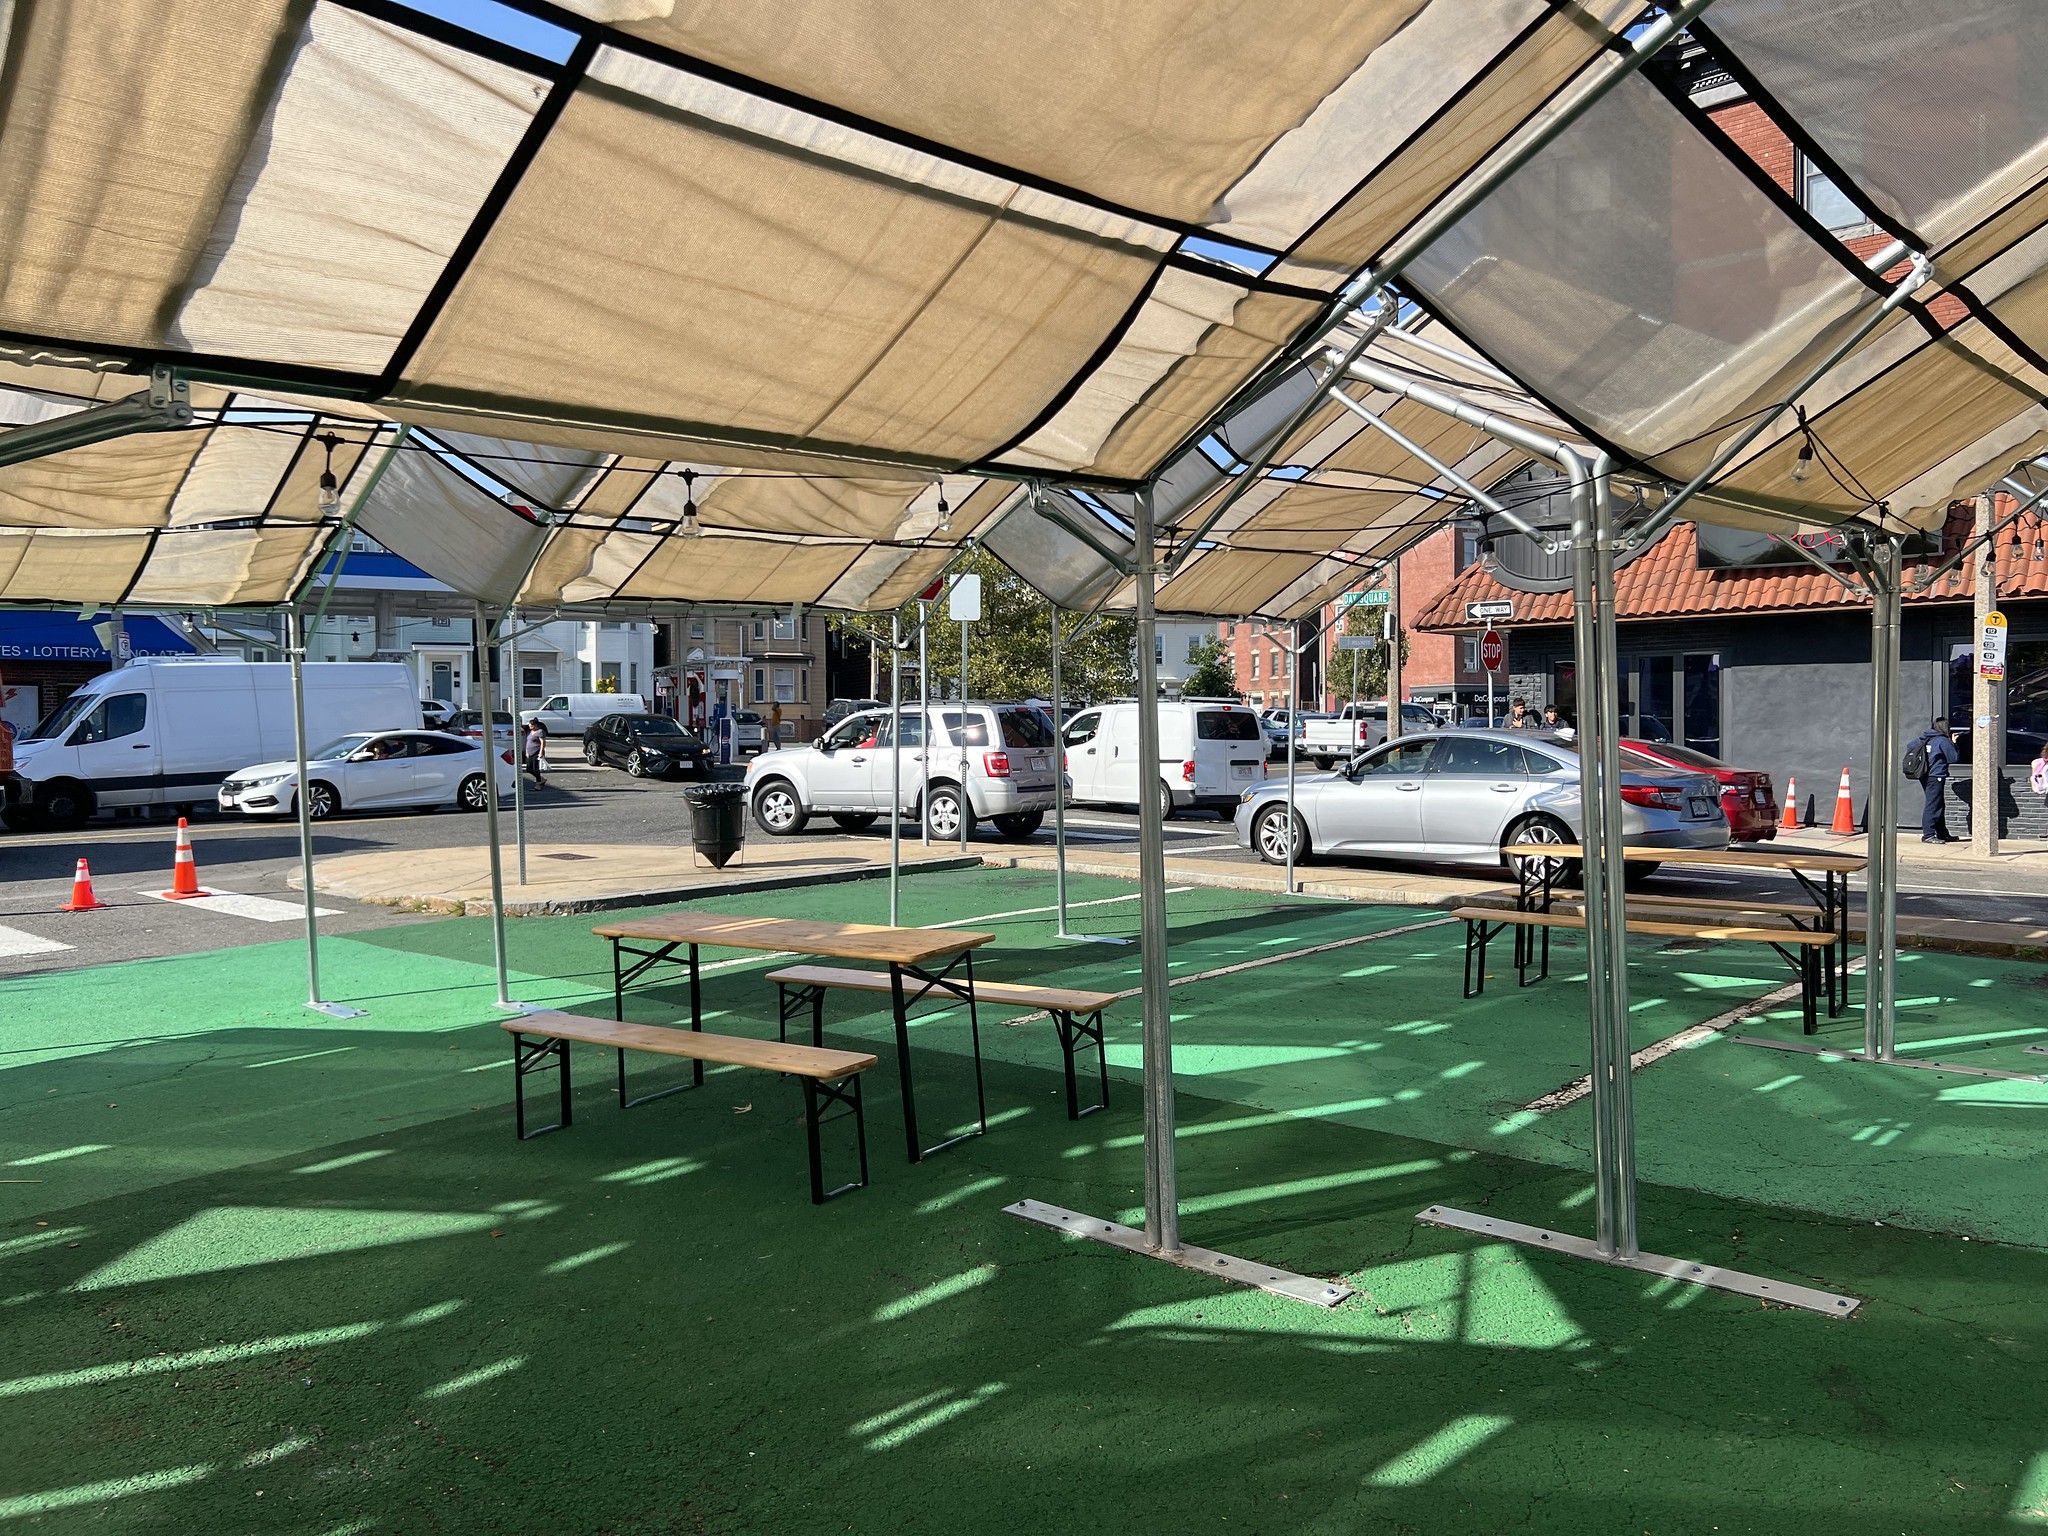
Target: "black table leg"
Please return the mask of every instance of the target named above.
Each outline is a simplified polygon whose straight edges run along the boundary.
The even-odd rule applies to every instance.
[[[901,964],[891,961],[890,970],[894,1027],[896,1038],[902,1108],[909,1161],[913,1164],[920,1162],[923,1156],[917,1125],[907,1012]]]
[[[694,1032],[702,1033],[701,980],[699,947],[694,941],[688,945],[688,960],[690,983],[691,1027]],[[701,1086],[704,1080],[704,1062],[693,1058],[693,1086]]]

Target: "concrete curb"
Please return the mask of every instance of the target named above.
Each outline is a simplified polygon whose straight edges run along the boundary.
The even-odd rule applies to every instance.
[[[890,870],[886,863],[858,868],[796,874],[765,874],[716,884],[604,894],[585,897],[505,902],[507,917],[564,916],[607,911],[664,902],[676,902],[748,892],[818,886],[870,879],[886,879]],[[424,900],[401,903],[409,910],[439,910],[462,916],[490,916],[493,904],[487,900],[441,901]],[[947,859],[924,860],[901,867],[903,876],[980,867],[986,861],[977,854]]]

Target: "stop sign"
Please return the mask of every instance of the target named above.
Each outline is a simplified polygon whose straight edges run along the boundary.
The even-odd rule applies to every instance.
[[[1490,629],[1483,633],[1480,644],[1480,658],[1485,669],[1490,672],[1497,672],[1501,670],[1504,658],[1504,648],[1502,640],[1497,631]]]

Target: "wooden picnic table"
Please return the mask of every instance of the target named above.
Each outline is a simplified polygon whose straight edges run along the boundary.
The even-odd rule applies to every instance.
[[[1848,879],[1868,867],[1867,855],[1795,848],[1664,848],[1630,844],[1622,852],[1628,862],[1790,873],[1813,905],[1819,931],[1830,932],[1836,940],[1824,956],[1828,1012],[1832,1018],[1846,1005],[1848,989]],[[1584,858],[1584,848],[1574,842],[1506,845],[1504,854],[1521,857],[1517,869],[1517,909],[1549,912],[1559,860]],[[1718,900],[1710,904],[1726,908],[1740,904]]]
[[[623,997],[626,986],[662,963],[688,967],[692,1029],[702,1030],[700,947],[710,946],[868,961],[885,965],[889,974],[907,1146],[911,1163],[986,1129],[987,1121],[972,966],[973,950],[994,941],[993,933],[947,928],[912,928],[699,912],[687,912],[596,926],[593,933],[612,942],[615,1018],[623,1021]],[[910,1010],[933,995],[949,1004],[964,1001],[968,1008],[978,1114],[977,1128],[930,1147],[921,1145],[917,1124],[909,1027]],[[695,1081],[701,1082],[702,1062],[694,1064]]]

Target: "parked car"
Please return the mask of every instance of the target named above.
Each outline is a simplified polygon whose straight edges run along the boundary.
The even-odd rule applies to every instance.
[[[1311,720],[1303,733],[1301,750],[1314,759],[1318,767],[1327,769],[1387,739],[1387,704],[1383,702],[1348,704],[1334,715]],[[1403,735],[1436,729],[1438,723],[1429,708],[1414,704],[1402,704]]]
[[[738,709],[731,713],[734,755],[758,754],[766,748],[766,718],[762,713],[749,709]]]
[[[1576,740],[1558,733],[1456,730],[1421,733],[1367,751],[1341,772],[1298,778],[1293,834],[1297,860],[1323,854],[1355,854],[1500,867],[1507,843],[1578,843],[1582,830]],[[1623,837],[1628,844],[1647,847],[1712,848],[1726,846],[1728,831],[1714,778],[1690,771],[1625,766],[1622,777]],[[1283,777],[1247,789],[1235,818],[1239,846],[1254,849],[1268,863],[1286,862],[1289,834],[1286,783]],[[1658,866],[1630,861],[1630,882],[1644,878]],[[1576,874],[1576,860],[1563,860],[1563,878]]]
[[[446,729],[457,711],[454,705],[445,701],[430,699],[422,699],[419,704],[424,728],[436,730]]]
[[[1179,809],[1207,808],[1229,818],[1243,789],[1265,776],[1268,746],[1255,711],[1246,705],[1217,701],[1162,700],[1157,703],[1160,759],[1148,772],[1140,757],[1138,735],[1140,703],[1122,700],[1081,712],[1068,722],[1062,737],[1074,801],[1136,807],[1147,783],[1156,783],[1163,814],[1170,817]]]
[[[643,713],[619,713],[602,717],[585,732],[583,740],[584,759],[593,766],[616,765],[637,777],[695,774],[709,774],[709,753],[704,743],[669,716]]]
[[[626,712],[649,713],[648,701],[638,693],[610,693],[564,693],[549,697],[536,709],[520,712],[519,723],[523,725],[538,721],[547,735],[582,736],[588,728],[606,715]]]
[[[481,741],[483,734],[482,711],[473,709],[466,709],[457,712],[452,716],[446,728],[450,733]],[[514,734],[514,717],[509,711],[497,710],[492,712],[493,734],[500,741],[511,741]]]
[[[1779,816],[1770,773],[1730,768],[1709,755],[1681,745],[1624,738],[1624,768],[1646,766],[1651,769],[1669,769],[1710,774],[1718,781],[1720,802],[1733,839],[1741,843],[1775,839]]]
[[[885,702],[877,699],[842,699],[831,700],[822,715],[822,725],[829,728],[850,714],[866,711],[885,708]]]
[[[86,681],[56,709],[13,743],[13,768],[5,777],[4,823],[17,830],[80,825],[99,808],[189,804],[210,799],[227,776],[241,764],[293,753],[296,727],[289,665],[216,657],[140,659]],[[307,663],[303,669],[305,719],[309,740],[327,740],[345,732],[401,729],[417,721],[416,680],[402,663]]]
[[[756,823],[773,836],[800,833],[813,815],[826,814],[846,830],[863,830],[889,811],[892,781],[901,784],[901,809],[923,817],[933,837],[950,840],[987,818],[1005,837],[1022,838],[1035,833],[1054,802],[1055,738],[1042,713],[1025,705],[972,702],[932,706],[928,714],[933,745],[928,765],[924,747],[926,720],[915,705],[904,707],[901,764],[896,765],[888,710],[847,715],[812,744],[760,755],[749,765],[745,779]],[[923,793],[929,767],[929,795]]]
[[[374,810],[445,806],[480,812],[488,806],[483,743],[449,733],[421,731],[351,733],[335,739],[307,754],[307,805],[310,819],[324,819],[342,810]],[[235,770],[219,787],[218,804],[222,811],[281,817],[297,815],[297,767],[293,759],[260,763]],[[498,794],[512,793],[516,771],[510,747],[500,745],[493,752]]]

